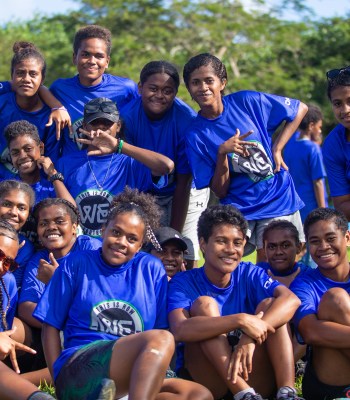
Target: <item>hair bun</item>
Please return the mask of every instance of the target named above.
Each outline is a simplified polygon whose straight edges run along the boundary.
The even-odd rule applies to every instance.
[[[29,49],[37,50],[36,46],[33,43],[24,41],[16,41],[13,46],[13,51],[14,53],[18,53],[24,50]]]

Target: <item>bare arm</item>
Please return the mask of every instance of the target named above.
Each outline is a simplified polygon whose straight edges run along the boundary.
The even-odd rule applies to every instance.
[[[350,221],[350,194],[346,194],[348,195],[338,196],[336,196],[332,197],[333,202],[335,209],[336,209],[343,212],[347,218],[348,221]]]
[[[170,329],[174,336],[176,341],[195,342],[209,339],[236,329],[241,329],[248,335],[258,342],[263,342],[267,336],[267,332],[271,332],[275,330],[267,323],[261,319],[262,314],[259,316],[241,313],[224,316],[213,317],[201,316],[190,317],[189,313],[184,309],[175,309],[168,314]]]
[[[322,320],[319,320],[315,314],[310,314],[301,319],[299,323],[298,329],[306,343],[312,345],[323,347],[350,349],[350,327],[334,322]]]
[[[325,202],[325,197],[323,180],[321,177],[320,179],[314,180],[313,181],[313,187],[316,200],[318,207],[326,207]]]
[[[282,151],[284,147],[291,137],[297,130],[299,126],[301,121],[307,112],[308,108],[306,104],[300,102],[297,114],[293,121],[286,123],[283,129],[278,136],[275,141],[273,147],[273,155],[275,163],[275,168],[274,172],[279,172],[282,165],[284,169],[288,170],[287,166],[284,162],[282,155]]]
[[[19,318],[28,324],[29,326],[41,329],[42,328],[42,324],[35,318],[32,315],[37,305],[38,304],[33,302],[27,301],[20,303],[18,307],[18,314]]]
[[[250,156],[246,146],[253,146],[252,142],[244,141],[244,139],[252,133],[252,130],[241,136],[239,129],[236,129],[236,134],[220,145],[218,150],[217,157],[216,165],[213,177],[210,184],[210,188],[211,188],[218,198],[222,198],[226,196],[229,187],[230,181],[229,167],[228,163],[227,154],[234,152],[241,154],[243,156]]]
[[[274,293],[274,300],[268,310],[263,314],[265,315],[261,318],[277,329],[279,327],[290,321],[300,304],[300,301],[298,297],[286,287],[282,285],[280,285],[275,288]]]
[[[173,171],[174,167],[173,161],[169,158],[159,153],[137,147],[127,143],[123,142],[121,150],[121,153],[130,156],[143,164],[151,170],[153,176],[159,176],[166,175]],[[89,150],[87,155],[99,155],[115,153],[118,149],[120,143],[118,139],[112,136],[107,132],[100,130],[90,132],[80,128],[80,132],[84,134],[87,138],[83,139],[76,139],[81,143],[96,147],[96,150]]]
[[[42,341],[46,362],[52,377],[54,376],[53,371],[53,364],[59,356],[62,350],[61,345],[59,330],[50,325],[44,323],[42,329]]]
[[[188,207],[191,185],[191,174],[176,174],[176,186],[173,197],[172,208],[172,213],[171,217],[170,226],[180,232],[182,231],[186,218]]]

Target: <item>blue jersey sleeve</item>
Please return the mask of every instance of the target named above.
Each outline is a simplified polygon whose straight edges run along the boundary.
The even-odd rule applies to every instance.
[[[10,81],[1,81],[0,84],[0,95],[6,94],[12,91],[11,85]]]

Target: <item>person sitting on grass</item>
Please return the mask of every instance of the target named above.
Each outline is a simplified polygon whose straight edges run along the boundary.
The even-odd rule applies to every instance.
[[[146,251],[155,256],[161,260],[165,269],[169,280],[177,273],[185,270],[184,261],[184,253],[187,249],[187,245],[182,236],[179,232],[174,229],[170,227],[159,227],[155,232],[155,236],[157,240],[161,247],[157,249],[153,247],[151,243],[146,247]]]
[[[261,269],[250,263],[241,262],[245,245],[248,223],[240,212],[232,205],[217,205],[207,208],[202,214],[198,223],[198,236],[201,250],[205,259],[204,267],[182,272],[173,277],[169,283],[168,304],[168,314],[170,329],[176,340],[185,342],[183,367],[179,372],[179,376],[189,378],[208,387],[216,400],[228,395],[227,399],[244,400],[251,399],[258,400],[263,398],[255,390],[265,396],[271,396],[277,387],[277,399],[299,399],[294,388],[294,367],[292,345],[288,334],[287,323],[292,317],[300,302],[296,296],[287,288],[271,278]]]
[[[300,342],[305,343],[310,346],[310,352],[302,385],[303,396],[308,400],[331,400],[335,398],[348,398],[350,393],[350,270],[347,249],[350,244],[350,236],[347,219],[343,213],[337,210],[328,208],[319,208],[314,210],[307,216],[304,226],[305,234],[311,256],[317,265],[317,269],[310,269],[296,278],[289,288],[301,299],[301,304],[295,314],[294,321]]]
[[[297,228],[290,221],[282,220],[274,220],[264,229],[263,236],[263,243],[267,261],[256,264],[265,270],[270,277],[289,287],[292,281],[301,273],[302,273],[310,268],[301,262],[296,262],[297,255],[301,252],[302,244],[299,239],[299,234]],[[305,355],[306,346],[299,344],[294,333],[294,327],[291,323],[294,358],[296,362]]]
[[[127,188],[114,198],[103,229],[102,249],[76,252],[66,259],[55,272],[33,315],[43,323],[43,343],[47,362],[55,382],[57,397],[61,399],[89,400],[120,398],[128,393],[130,400],[162,400],[166,399],[183,400],[213,400],[210,392],[200,385],[177,379],[163,379],[175,347],[173,336],[166,330],[168,326],[166,308],[167,276],[159,259],[140,251],[145,239],[154,240],[153,230],[159,223],[159,209],[151,195]],[[60,330],[64,333],[64,349],[61,348]]]

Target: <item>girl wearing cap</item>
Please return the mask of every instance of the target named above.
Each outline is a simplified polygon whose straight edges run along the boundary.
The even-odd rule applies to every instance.
[[[126,186],[144,191],[163,186],[167,183],[167,175],[174,169],[174,164],[169,158],[158,153],[131,145],[119,138],[121,123],[117,107],[114,102],[106,98],[99,98],[89,101],[85,106],[83,128],[80,132],[87,138],[77,140],[81,143],[87,145],[86,149],[79,151],[68,157],[63,157],[58,164],[58,168],[65,177],[65,184],[77,203],[81,217],[81,223],[84,233],[91,236],[100,236],[102,224],[106,219],[108,209],[113,196],[123,191]]]
[[[331,70],[327,72],[328,85],[327,94],[332,106],[333,112],[338,124],[329,134],[326,138],[323,145],[323,155],[329,183],[330,193],[335,208],[343,212],[350,221],[350,175],[349,171],[350,159],[350,154],[348,150],[350,139],[350,121],[349,117],[350,109],[350,66]]]

